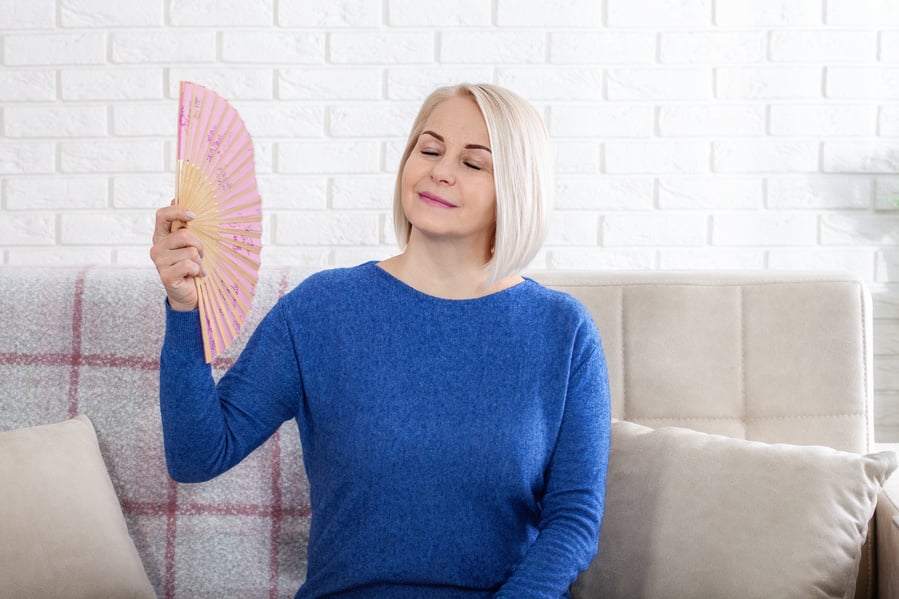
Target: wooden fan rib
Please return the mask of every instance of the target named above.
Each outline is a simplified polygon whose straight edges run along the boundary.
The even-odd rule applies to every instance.
[[[226,143],[236,112],[228,103],[218,97],[210,114],[206,136],[206,140],[203,146],[204,151],[201,157],[204,162],[208,164],[218,161],[221,154],[220,148],[228,145]]]
[[[215,218],[216,212],[215,199],[208,189],[202,186],[195,186],[189,188],[185,196],[197,218],[201,223],[204,220]]]
[[[253,216],[255,217],[250,217],[227,219],[219,219],[217,224],[221,225],[234,224],[243,224],[262,223],[262,216]],[[222,228],[221,231],[245,231],[244,229],[236,229]],[[248,232],[254,231],[251,229],[246,231]]]
[[[208,102],[212,98],[212,94],[207,93],[207,90],[201,86],[195,86],[194,93],[191,104],[191,120],[188,129],[188,138],[190,142],[186,154],[188,162],[198,164],[199,152],[204,136],[202,132],[208,119]]]
[[[237,276],[236,283],[241,292],[250,297],[254,296],[254,290],[252,287],[258,280],[258,276],[254,273],[245,271],[239,264],[231,260],[229,256],[222,254],[219,259],[222,263],[227,265]],[[244,283],[249,282],[249,286]],[[245,309],[250,308],[246,305]]]
[[[214,296],[207,288],[206,295],[206,299],[208,306],[208,313],[210,317],[210,321],[209,328],[210,334],[214,340],[212,347],[213,356],[223,353],[229,345],[229,341],[225,336],[223,326],[220,321],[219,310],[215,302]]]
[[[196,185],[207,185],[213,197],[216,198],[218,205],[227,205],[236,198],[241,199],[247,192],[254,193],[258,199],[258,192],[256,188],[256,181],[251,164],[245,163],[249,170],[239,179],[234,181],[228,180],[218,183],[214,182],[210,177],[210,173],[204,173],[198,168],[196,174],[197,180]],[[212,173],[213,177],[219,176]]]
[[[257,181],[253,172],[253,167],[252,163],[247,163],[241,173],[240,178],[234,178],[234,174],[220,176],[217,174],[214,180],[210,179],[210,185],[213,189],[218,199],[219,205],[226,207],[235,200],[240,201],[249,194],[253,194],[258,196]]]
[[[231,179],[226,182],[226,187],[211,183],[215,189],[219,198],[221,206],[226,208],[237,202],[242,202],[248,199],[253,200],[259,198],[258,189],[258,183],[252,170],[252,165],[250,165],[249,170],[238,179]]]
[[[218,97],[209,118],[209,132],[210,138],[215,133],[216,143],[209,143],[211,139],[207,138],[205,159],[210,162],[220,154],[219,150],[223,146],[228,147],[232,145],[233,130],[239,132],[246,129],[241,120],[236,110],[224,98]],[[236,122],[241,124],[235,129]]]
[[[189,208],[196,210],[199,206],[199,199],[203,192],[200,182],[198,178],[196,169],[189,163],[184,163],[182,170],[182,176],[181,193],[178,198],[185,204],[189,204]]]
[[[197,121],[199,117],[198,96],[199,91],[197,86],[193,84],[189,84],[182,87],[182,90],[188,94],[185,110],[186,125],[182,131],[179,121],[179,134],[184,136],[180,139],[182,148],[182,152],[179,156],[179,164],[181,165],[180,174],[183,181],[186,176],[190,176],[189,172],[185,175],[184,170],[184,166],[189,160],[194,142],[194,137],[192,132],[197,126]],[[176,197],[180,205],[183,191],[182,190],[183,185],[179,185]]]
[[[207,364],[211,362],[213,357],[218,353],[212,322],[211,310],[209,308],[207,294],[200,280],[195,278],[197,287],[198,297],[198,305],[200,313],[202,337],[204,349],[204,355]]]
[[[217,269],[208,273],[204,280],[205,294],[215,316],[215,325],[220,339],[226,344],[221,347],[227,348],[237,336],[245,321],[245,315],[248,310],[247,306],[234,301],[234,294],[230,292],[227,286],[223,286],[220,278],[221,272]]]
[[[213,270],[204,277],[204,284],[208,300],[216,317],[216,331],[224,344],[222,347],[228,347],[236,337],[238,332],[231,321],[227,304],[223,300],[219,275],[217,270]]]
[[[249,160],[254,162],[254,152],[251,138],[247,132],[242,120],[236,114],[234,110],[236,118],[232,119],[232,125],[236,123],[239,127],[234,134],[237,144],[232,140],[222,140],[222,145],[227,145],[227,153],[223,151],[217,151],[211,154],[216,160],[197,160],[197,165],[207,176],[212,181],[216,180],[221,172],[235,173],[241,171]]]
[[[200,188],[200,180],[197,173],[197,170],[191,163],[185,162],[181,164],[181,178],[182,182],[181,187],[184,194],[192,196],[197,194]]]
[[[222,154],[214,167],[219,170],[237,170],[234,165],[240,165],[245,163],[248,158],[253,159],[255,155],[253,144],[251,138],[243,131],[240,136],[238,144],[230,146],[227,154]]]
[[[210,135],[210,123],[219,103],[218,96],[206,89],[202,94],[202,98],[199,109],[199,116],[196,122],[196,127],[191,130],[192,141],[191,148],[190,161],[193,167],[202,174],[206,144],[208,143]]]
[[[236,240],[232,238],[234,237],[229,237],[226,243],[231,246],[237,247],[253,254],[261,254],[261,245],[258,243],[253,243],[242,240]]]
[[[256,270],[258,268],[258,264],[245,256],[237,252],[221,252],[220,255],[225,258],[229,259],[233,266],[238,272],[242,273],[247,280],[255,281],[258,277]],[[254,254],[258,254],[258,252],[253,251]],[[236,262],[232,259],[237,258]],[[249,267],[249,271],[245,269]]]
[[[223,146],[227,147],[229,151],[234,151],[244,146],[250,138],[244,122],[240,117],[238,113],[230,104],[223,100],[224,104],[224,110],[215,123],[219,143],[213,148],[218,156],[219,161],[224,154],[216,151]],[[214,154],[209,152],[208,156],[211,161]]]
[[[210,182],[223,205],[228,205],[236,199],[239,200],[243,196],[254,191],[257,183],[254,172],[254,163],[251,159],[226,172],[221,170],[214,173],[210,180]]]
[[[239,277],[235,279],[234,275],[225,263],[219,263],[219,272],[230,277],[227,283],[222,280],[216,287],[222,301],[227,308],[228,316],[234,319],[238,326],[243,326],[250,311],[250,304],[239,294],[244,293],[247,297],[252,298],[252,294],[244,290],[246,286]]]
[[[215,280],[212,276],[212,271],[200,279],[203,290],[204,303],[206,303],[208,320],[210,327],[210,332],[218,343],[215,348],[217,353],[224,351],[230,344],[229,340],[224,337],[225,327],[230,327],[230,324],[223,323],[220,305],[216,298],[215,290],[213,286]],[[220,352],[217,348],[221,348]]]
[[[224,159],[209,165],[203,169],[212,182],[222,177],[222,173],[227,173],[229,177],[237,173],[242,173],[250,165],[254,165],[255,158],[252,146],[250,144],[245,148],[232,148]]]
[[[215,138],[215,128],[219,114],[227,105],[222,98],[210,90],[206,90],[204,98],[208,98],[208,103],[203,111],[204,120],[199,130],[200,137],[198,139],[199,144],[196,159],[196,164],[202,168],[203,164],[208,161],[207,155],[208,155]]]
[[[219,262],[216,269],[217,277],[213,280],[212,285],[218,295],[220,306],[226,309],[227,316],[232,317],[237,325],[237,329],[231,329],[235,337],[245,321],[246,315],[249,311],[250,307],[248,303],[244,302],[239,293],[245,286],[236,281],[232,283],[237,285],[239,291],[235,291],[230,284],[224,283],[222,279],[226,274],[232,277],[234,276],[223,262]],[[252,293],[247,295],[252,298]]]
[[[228,155],[236,150],[230,143],[229,135],[231,135],[228,131],[224,132],[212,130],[210,132],[210,137],[214,136],[215,138],[207,148],[202,158],[201,165],[201,169],[206,173],[212,174],[221,168],[222,161],[228,159]]]
[[[221,260],[223,256],[227,256],[233,264],[236,273],[246,280],[254,282],[259,279],[257,271],[259,264],[258,257],[261,253],[261,247],[257,245],[247,244],[231,239],[225,241],[204,235],[200,236],[205,248],[209,248],[206,252],[210,263],[214,260]],[[256,260],[241,253],[240,248],[256,258]],[[220,246],[226,246],[225,250]]]
[[[196,213],[198,217],[213,213],[217,210],[216,203],[216,199],[213,190],[204,176],[197,168],[192,165],[188,165],[187,171],[188,175],[185,179],[185,190],[186,199],[190,204],[191,209]]]
[[[198,116],[195,104],[199,90],[197,85],[191,82],[181,81],[179,92],[178,135],[178,142],[176,158],[181,162],[187,157],[187,148],[190,142],[189,135],[190,128]]]
[[[260,199],[258,195],[249,199],[249,200],[239,204],[228,206],[223,209],[220,207],[219,213],[220,217],[228,217],[236,213],[247,210],[254,212],[254,218],[257,218],[261,220],[261,210]]]
[[[236,261],[232,259],[233,255],[225,254],[218,259],[229,268],[234,273],[237,278],[236,282],[240,290],[248,296],[254,296],[254,291],[253,287],[258,280],[258,276],[254,270],[247,271],[241,261]]]
[[[229,236],[229,242],[249,251],[257,253],[261,252],[262,247],[261,240],[262,231],[241,231],[235,236],[233,235]]]
[[[224,116],[228,117],[228,121],[215,123],[225,129],[217,133],[216,145],[206,152],[203,164],[203,170],[210,175],[216,171],[226,169],[233,160],[233,156],[248,150],[252,153],[252,141],[243,122],[237,113],[231,106],[226,104],[228,111]]]
[[[217,245],[228,244],[227,254],[232,255],[239,258],[241,264],[250,271],[254,271],[258,270],[260,262],[261,248],[260,244],[244,243],[234,240],[222,241],[215,236],[209,236],[205,232],[195,233],[203,245],[204,251],[204,262],[214,260],[213,256],[217,256],[224,252],[215,252]],[[246,272],[245,277],[250,280],[254,278],[250,272]]]
[[[176,158],[179,163],[183,158],[183,149],[182,144],[184,136],[184,129],[186,128],[187,120],[185,97],[186,88],[191,85],[187,82],[181,80],[179,87],[178,117],[177,121],[176,140]]]
[[[251,219],[256,218],[261,219],[262,215],[262,211],[261,198],[253,188],[254,197],[247,193],[242,191],[242,197],[235,197],[231,199],[233,203],[229,205],[220,198],[217,198],[217,214],[220,219]]]
[[[248,230],[243,230],[219,227],[214,223],[197,223],[193,220],[189,225],[192,230],[205,241],[212,244],[231,244],[240,245],[241,240],[235,240],[234,236],[246,238],[249,240],[261,240],[262,233],[258,231]],[[246,249],[258,252],[261,248],[261,244],[250,241],[243,241],[246,245]]]
[[[229,153],[228,161],[218,166],[214,173],[217,175],[222,172],[229,172],[233,178],[235,173],[241,175],[241,179],[245,176],[252,173],[254,169],[255,157],[252,145],[246,147],[239,150],[235,150]]]
[[[227,155],[223,152],[216,166],[218,169],[233,168],[234,164],[242,164],[247,156],[254,157],[255,153],[252,140],[244,129],[243,131],[237,131],[235,137],[238,141],[229,147]]]
[[[252,272],[248,272],[234,264],[230,257],[229,252],[225,251],[222,247],[213,245],[209,254],[210,272],[224,270],[236,278],[235,282],[240,290],[250,297],[254,296],[254,290],[246,285],[245,282],[250,282],[252,286],[258,279],[257,273]],[[242,299],[238,297],[237,300],[240,304],[241,309],[245,312],[249,310],[249,305],[243,303]],[[230,295],[231,290],[229,287],[228,291]]]
[[[261,246],[252,242],[245,242],[241,240],[237,240],[229,239],[227,242],[223,241],[222,244],[227,244],[228,247],[227,254],[233,256],[238,257],[243,265],[252,270],[258,269],[261,252]]]
[[[195,174],[187,180],[186,190],[194,198],[193,203],[199,208],[209,209],[213,208],[219,216],[234,214],[243,210],[250,210],[255,208],[257,212],[261,213],[260,198],[255,187],[255,181],[250,182],[246,187],[226,196],[218,194],[213,184],[206,179],[202,174]],[[236,200],[242,203],[235,205],[227,204]],[[248,192],[255,195],[248,197]]]

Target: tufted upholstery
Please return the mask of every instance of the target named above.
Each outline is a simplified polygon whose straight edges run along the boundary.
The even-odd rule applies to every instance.
[[[759,441],[825,445],[848,451],[867,452],[873,444],[871,357],[871,316],[869,296],[861,283],[845,275],[756,273],[726,274],[694,273],[535,273],[540,282],[570,292],[589,308],[601,332],[610,370],[614,417],[653,426],[672,425]]]

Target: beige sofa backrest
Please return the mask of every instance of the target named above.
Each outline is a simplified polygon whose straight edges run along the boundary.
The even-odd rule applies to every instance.
[[[761,441],[825,445],[844,450],[864,452],[873,444],[871,354],[872,321],[869,295],[861,282],[842,274],[754,272],[748,271],[733,274],[684,272],[594,273],[536,272],[532,276],[544,284],[570,292],[589,308],[600,330],[610,372],[614,416],[650,426],[671,425]]]

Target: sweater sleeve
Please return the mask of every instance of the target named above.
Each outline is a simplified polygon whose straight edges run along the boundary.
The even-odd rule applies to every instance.
[[[568,589],[581,571],[585,570],[596,553],[603,510],[611,425],[609,390],[607,372],[601,345],[597,342],[586,358],[572,371],[560,429],[548,469],[538,536],[510,577],[494,597],[501,598],[553,598],[567,597]]]
[[[176,312],[166,303],[166,331],[160,358],[160,404],[166,461],[170,476],[180,482],[201,482],[213,478],[234,466],[272,435],[283,422],[295,416],[302,397],[299,370],[289,329],[280,302],[270,311],[256,329],[236,362],[216,385],[210,366],[204,363],[199,312]]]

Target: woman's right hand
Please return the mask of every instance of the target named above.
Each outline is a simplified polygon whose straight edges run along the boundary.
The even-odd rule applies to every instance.
[[[199,303],[194,277],[206,275],[202,264],[203,250],[202,242],[188,227],[174,228],[175,223],[187,223],[194,219],[194,214],[180,206],[172,205],[157,210],[155,225],[150,256],[156,267],[167,294],[170,306],[177,311],[189,311],[195,309]]]

